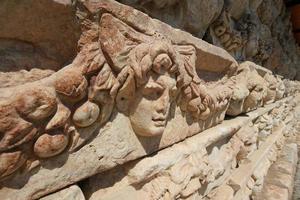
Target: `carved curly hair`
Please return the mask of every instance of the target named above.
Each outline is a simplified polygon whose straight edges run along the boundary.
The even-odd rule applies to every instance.
[[[182,46],[176,45],[172,45],[170,41],[159,39],[151,42],[139,44],[132,48],[128,48],[126,53],[121,53],[126,55],[127,59],[123,67],[119,73],[114,72],[110,66],[106,63],[94,81],[91,94],[92,100],[97,101],[105,107],[111,106],[108,113],[105,115],[109,115],[112,110],[113,104],[117,106],[118,110],[126,114],[128,111],[128,106],[135,94],[135,90],[148,81],[148,74],[151,70],[158,74],[163,69],[175,75],[178,90],[179,102],[181,109],[184,111],[190,112],[194,118],[203,120],[207,118],[215,107],[216,100],[211,97],[206,90],[205,86],[201,85],[200,80],[196,72],[195,67],[196,54],[193,46],[189,45]]]

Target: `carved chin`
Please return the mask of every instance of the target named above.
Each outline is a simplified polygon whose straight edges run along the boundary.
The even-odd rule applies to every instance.
[[[146,127],[142,127],[135,124],[132,124],[132,127],[134,131],[137,135],[148,137],[152,137],[162,135],[165,129],[165,126],[159,126],[153,125],[149,126],[149,125]]]

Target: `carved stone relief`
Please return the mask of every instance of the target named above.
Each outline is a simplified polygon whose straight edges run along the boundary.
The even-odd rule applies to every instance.
[[[262,106],[273,102],[280,99],[284,96],[285,87],[280,77],[276,77],[269,72],[263,71],[255,64],[251,62],[247,61],[240,64],[236,77],[234,77],[235,84],[233,87],[233,96],[230,102],[229,108],[226,112],[226,114],[233,116],[243,113],[248,112]]]
[[[258,129],[251,122],[246,124],[234,134],[229,140],[218,141],[220,147],[214,146],[212,150],[208,147],[200,145],[201,134],[193,137],[162,151],[155,155],[128,164],[103,174],[99,174],[85,181],[83,190],[91,200],[98,199],[107,199],[112,200],[120,198],[126,194],[132,199],[138,199],[142,197],[148,199],[191,199],[189,198],[213,199],[217,188],[229,179],[231,174],[241,165],[248,164],[252,154],[257,153],[258,149],[257,143],[259,139],[258,136]],[[107,177],[115,177],[107,183]],[[259,172],[255,172],[255,176],[259,177]],[[163,162],[158,162],[158,160],[163,160]],[[201,141],[205,143],[210,141]],[[264,115],[269,115],[269,112]],[[268,158],[272,159],[269,155]]]
[[[37,82],[29,83],[23,86],[18,86],[13,90],[3,89],[3,96],[9,97],[1,102],[0,131],[2,135],[0,143],[1,151],[0,160],[4,164],[1,169],[1,180],[19,170],[31,168],[32,163],[58,155],[65,151],[74,152],[92,138],[95,130],[109,121],[113,121],[112,114],[118,112],[128,117],[133,131],[140,136],[152,137],[162,135],[168,122],[175,115],[170,112],[179,107],[187,123],[199,123],[203,125],[195,131],[200,131],[220,122],[224,119],[225,113],[232,95],[230,83],[221,85],[217,83],[208,86],[217,89],[211,93],[207,89],[207,84],[199,78],[196,68],[197,53],[194,45],[180,44],[174,44],[169,38],[157,33],[149,35],[136,30],[111,14],[106,13],[101,16],[99,24],[88,19],[83,20],[83,33],[79,41],[80,51],[72,63],[49,77]]]
[[[74,59],[59,70],[24,82],[8,84],[0,89],[0,198],[15,199],[36,199],[96,174],[115,168],[132,160],[125,178],[119,183],[123,187],[138,190],[140,196],[148,196],[154,199],[184,199],[206,195],[224,182],[235,168],[247,162],[250,155],[260,147],[272,133],[274,126],[279,126],[283,120],[290,122],[288,118],[289,107],[282,104],[277,108],[273,109],[282,98],[299,91],[299,83],[285,80],[251,62],[238,63],[226,51],[195,38],[189,34],[173,28],[138,11],[111,0],[81,1],[75,5],[82,30],[78,43],[78,52]],[[242,55],[247,47],[243,33],[232,28],[232,18],[224,11],[220,19],[214,25],[212,30],[216,37],[227,50]],[[203,134],[204,141],[200,132],[222,123],[226,115],[236,116],[243,113],[250,114],[232,121]],[[153,1],[159,7],[176,5],[177,1]],[[157,156],[161,162],[149,170],[139,170],[140,166],[152,166]],[[38,53],[34,54],[37,60],[43,62],[53,62]],[[244,20],[250,20],[247,28],[251,29],[251,16],[246,16]],[[136,160],[156,152],[149,159]],[[185,138],[199,136],[197,141]],[[252,116],[249,112],[257,109]],[[272,112],[263,115],[267,110]],[[198,193],[201,188],[207,189]],[[23,192],[17,192],[21,187]]]

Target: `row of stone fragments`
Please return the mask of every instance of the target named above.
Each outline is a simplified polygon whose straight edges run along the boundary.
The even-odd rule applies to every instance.
[[[155,155],[140,159],[115,168],[104,173],[98,174],[79,183],[81,188],[75,185],[40,199],[46,200],[59,199],[66,200],[71,198],[81,200],[87,199],[92,200],[114,200],[126,198],[131,199],[162,199],[166,200],[173,199],[203,199],[207,200],[256,199],[277,200],[291,199],[293,192],[293,184],[297,161],[297,146],[294,142],[298,134],[300,101],[300,94],[290,97],[251,112],[246,116],[239,116],[233,119],[226,120],[221,124],[207,130],[170,147],[160,151]]]
[[[116,176],[119,193],[105,189],[100,191],[101,195],[120,194],[128,194],[135,198],[146,195],[150,199],[186,198],[210,195],[218,185],[226,182],[230,174],[241,168],[253,154],[254,163],[266,157],[257,157],[255,151],[264,151],[261,155],[265,155],[281,137],[285,127],[290,128],[285,117],[292,114],[293,106],[300,88],[298,82],[283,80],[269,71],[251,62],[238,63],[224,50],[209,44],[182,31],[175,29],[132,8],[111,0],[82,1],[83,14],[82,19],[83,32],[79,40],[78,53],[72,63],[49,76],[40,80],[13,87],[0,88],[0,199],[36,199],[104,171],[107,178],[101,178],[106,184]],[[223,121],[226,114],[236,118]],[[137,160],[157,152],[155,156]],[[115,170],[114,176],[108,170]],[[238,116],[246,112],[248,116]],[[256,164],[250,168],[256,170]],[[75,185],[72,190],[79,189]],[[235,185],[243,184],[237,181]],[[63,191],[60,195],[68,194]],[[259,117],[259,122],[254,121]]]

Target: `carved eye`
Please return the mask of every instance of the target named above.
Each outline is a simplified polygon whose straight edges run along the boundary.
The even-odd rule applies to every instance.
[[[155,100],[159,98],[162,94],[163,93],[163,89],[161,88],[144,88],[143,93],[143,97],[144,97],[150,100]]]
[[[158,97],[162,95],[162,91],[157,90],[155,93],[155,96]]]
[[[155,100],[159,98],[162,94],[164,90],[164,89],[160,84],[153,82],[148,82],[144,87],[142,91],[143,97],[144,97],[150,100]]]
[[[262,92],[263,90],[263,88],[258,86],[256,87],[255,87],[254,91],[258,92]]]
[[[243,72],[243,69],[241,68],[237,70],[237,74],[241,74],[239,73]]]

